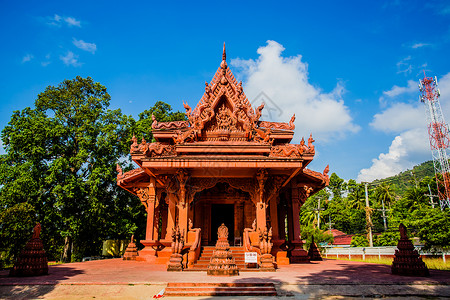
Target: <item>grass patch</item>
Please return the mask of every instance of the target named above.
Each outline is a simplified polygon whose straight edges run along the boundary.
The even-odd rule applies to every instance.
[[[450,270],[450,262],[447,258],[445,264],[442,258],[422,258],[424,262],[429,269],[442,270]],[[349,260],[348,257],[342,256],[340,256],[339,259],[340,260],[354,261],[370,263],[374,263],[387,265],[391,265],[393,260],[392,258],[387,258],[381,257],[381,259],[371,257],[364,260],[361,258],[353,258]],[[330,259],[337,259],[335,258],[327,258]]]

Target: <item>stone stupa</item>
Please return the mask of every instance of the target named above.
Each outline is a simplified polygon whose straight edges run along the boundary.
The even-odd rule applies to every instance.
[[[10,272],[9,276],[14,276],[18,277],[31,276],[48,275],[48,264],[46,254],[44,250],[42,241],[39,236],[40,235],[41,227],[40,223],[37,223],[33,230],[33,235],[19,255],[16,262]]]
[[[207,275],[224,276],[234,276],[239,275],[239,271],[232,256],[228,240],[228,229],[223,223],[218,229],[218,238],[215,249],[211,258],[210,263],[207,270]]]
[[[407,227],[400,223],[399,227],[400,235],[400,239],[397,246],[398,250],[395,251],[394,259],[391,268],[391,274],[410,276],[429,276],[429,271],[425,264],[418,253],[414,248],[413,244],[407,236]]]
[[[314,236],[312,236],[312,238],[310,246],[308,252],[308,256],[310,257],[310,261],[321,261],[323,260],[320,253],[314,240]]]
[[[134,235],[132,235],[131,238],[131,240],[126,249],[123,255],[123,260],[136,260],[136,258],[138,255],[138,249],[135,243],[134,242]]]

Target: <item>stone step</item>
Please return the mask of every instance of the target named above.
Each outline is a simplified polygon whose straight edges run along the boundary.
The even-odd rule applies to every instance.
[[[190,297],[199,296],[276,296],[277,292],[273,283],[168,283],[168,284],[165,290],[164,296],[192,296]]]

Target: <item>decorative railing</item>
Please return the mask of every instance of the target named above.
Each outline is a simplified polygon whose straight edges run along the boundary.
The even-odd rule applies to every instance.
[[[201,247],[201,228],[192,228],[193,225],[191,220],[189,218],[189,228],[187,238],[187,245],[191,245],[189,249],[187,263],[187,267],[189,268],[193,266],[197,261],[200,255]]]

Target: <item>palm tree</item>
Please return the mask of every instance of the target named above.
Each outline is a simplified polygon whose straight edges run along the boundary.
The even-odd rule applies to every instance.
[[[376,199],[384,204],[388,205],[389,209],[391,208],[391,204],[393,199],[394,199],[394,193],[393,193],[391,184],[384,182],[382,183],[376,187],[375,191],[375,195]]]

